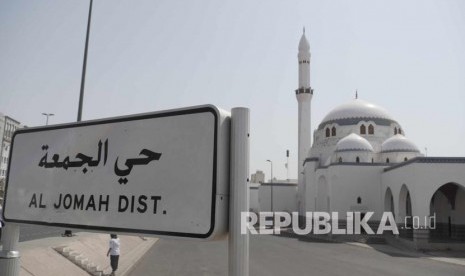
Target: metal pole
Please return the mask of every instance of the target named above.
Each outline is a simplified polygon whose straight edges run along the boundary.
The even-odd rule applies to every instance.
[[[271,212],[273,212],[273,162],[271,160],[267,160],[267,162],[270,162],[271,168],[271,177],[270,181],[271,187],[270,186],[271,194]]]
[[[287,173],[287,178],[288,182],[290,181],[289,172],[289,150],[287,150],[286,153],[287,161],[286,165]]]
[[[79,102],[78,111],[77,121],[80,122],[82,117],[82,111],[84,92],[85,82],[86,70],[87,60],[88,46],[90,29],[91,21],[91,17],[93,2],[93,0],[90,0],[90,4],[89,11],[87,29],[85,47],[84,57],[82,73],[81,81],[80,94]]]
[[[87,61],[88,47],[90,30],[91,22],[91,17],[93,4],[93,0],[90,0],[88,19],[86,36],[85,47],[82,72],[81,81],[80,93],[78,109],[77,122],[80,122],[82,119],[82,113],[83,103],[84,93],[85,83],[86,71]],[[72,235],[72,231],[70,230],[65,230],[63,236],[71,237]]]
[[[18,250],[19,236],[19,225],[11,223],[7,223],[2,230],[2,243],[3,247],[1,252],[0,250],[0,275],[11,276],[18,276],[20,268],[20,254]]]
[[[269,161],[271,162],[271,212],[273,212],[273,187],[274,189],[273,182],[273,162]]]
[[[232,109],[231,128],[230,186],[230,200],[229,223],[229,276],[249,276],[249,233],[241,234],[241,212],[249,212],[249,117],[249,109],[238,107]]]

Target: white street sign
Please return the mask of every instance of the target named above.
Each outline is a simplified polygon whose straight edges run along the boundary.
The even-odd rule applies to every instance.
[[[213,239],[227,232],[229,183],[229,114],[212,106],[196,107],[70,124],[17,130],[13,138],[5,196],[4,217],[7,222],[26,223],[112,232],[135,233],[154,235]]]

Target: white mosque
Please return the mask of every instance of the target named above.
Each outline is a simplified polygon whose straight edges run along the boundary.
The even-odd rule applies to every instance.
[[[400,238],[417,248],[451,248],[465,245],[465,158],[425,157],[414,143],[406,137],[406,132],[399,121],[394,118],[383,108],[358,98],[338,106],[329,112],[312,133],[311,122],[311,102],[314,92],[310,85],[310,46],[304,31],[298,49],[299,85],[295,92],[298,103],[298,181],[296,207],[301,215],[311,211],[339,212],[343,214],[350,211],[375,212],[371,220],[379,220],[383,211],[392,211],[399,227]],[[436,214],[436,229],[428,229],[424,218]],[[406,226],[419,229],[406,229]]]

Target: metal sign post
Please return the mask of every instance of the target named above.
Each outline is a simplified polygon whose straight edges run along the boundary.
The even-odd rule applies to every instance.
[[[230,203],[229,226],[229,276],[249,276],[249,239],[248,232],[241,234],[241,212],[248,212],[249,210],[249,115],[249,109],[245,108],[233,108],[231,122],[231,144],[230,173],[231,177],[230,184]]]
[[[19,276],[20,260],[20,255],[18,250],[19,236],[19,225],[9,223],[3,228],[2,233],[2,242],[3,248],[0,252],[0,275],[13,276]]]

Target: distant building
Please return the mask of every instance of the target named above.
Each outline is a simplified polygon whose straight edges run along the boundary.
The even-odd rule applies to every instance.
[[[9,156],[11,146],[11,142],[13,134],[16,129],[22,128],[22,126],[19,122],[12,118],[4,114],[0,113],[0,140],[1,144],[0,153],[0,180],[5,179],[7,172],[8,168]]]
[[[262,170],[257,170],[256,173],[252,174],[251,177],[251,183],[261,183],[265,182],[265,175]]]

